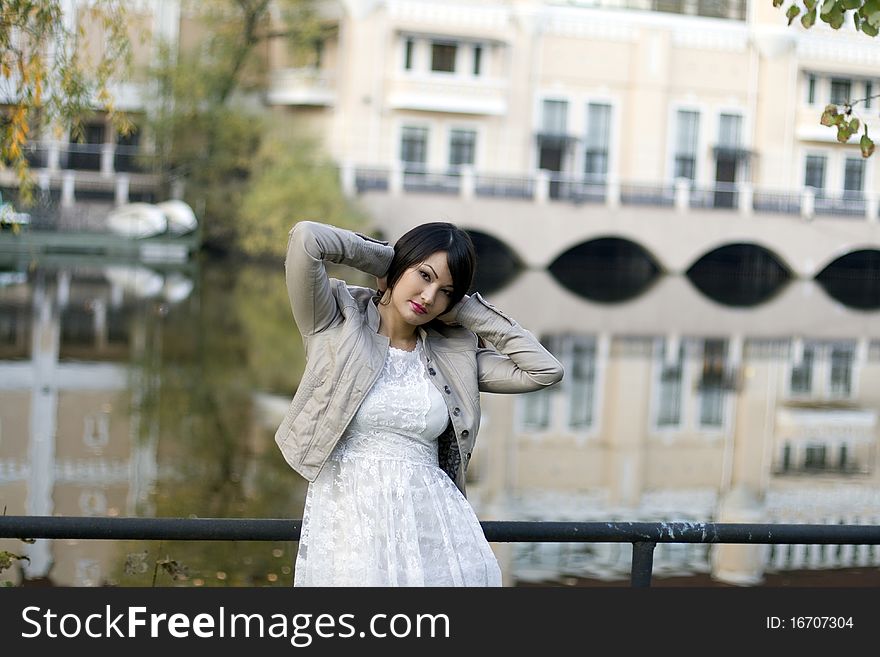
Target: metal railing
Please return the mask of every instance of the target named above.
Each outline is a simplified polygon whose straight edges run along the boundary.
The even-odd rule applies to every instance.
[[[654,549],[658,543],[763,544],[870,545],[880,545],[880,525],[841,525],[665,522],[577,522],[481,521],[488,542],[565,542],[632,543],[631,587],[649,587],[651,583]],[[137,518],[58,517],[39,516],[1,516],[0,521],[0,538],[37,539],[265,541],[299,541],[302,521],[298,519]]]
[[[363,167],[348,163],[339,168],[344,191],[350,196],[375,191],[393,194],[427,193],[461,197],[465,199],[482,198],[518,199],[541,203],[560,203],[602,205],[613,207],[630,206],[675,208],[680,211],[705,210],[735,211],[747,216],[757,213],[796,215],[808,220],[816,217],[880,221],[880,196],[872,192],[842,192],[836,194],[810,188],[798,189],[780,189],[757,187],[748,182],[727,183],[723,182],[696,183],[690,180],[662,181],[614,180],[562,172],[544,171],[516,174],[510,174],[475,171],[471,166],[463,166],[458,171],[408,170],[402,166],[375,166]]]

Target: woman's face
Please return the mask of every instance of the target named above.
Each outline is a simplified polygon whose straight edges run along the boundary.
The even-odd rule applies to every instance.
[[[390,305],[407,323],[416,326],[426,324],[449,309],[450,298],[453,292],[453,280],[447,262],[447,255],[444,250],[432,254],[425,260],[405,270],[392,289]]]

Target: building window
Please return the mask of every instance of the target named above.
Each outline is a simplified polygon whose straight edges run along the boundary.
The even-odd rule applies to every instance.
[[[481,76],[482,54],[483,50],[481,45],[475,45],[473,48],[473,76]]]
[[[607,104],[590,103],[588,107],[585,161],[585,174],[588,179],[597,180],[604,180],[608,172],[608,159],[610,136],[611,107]]]
[[[735,114],[721,114],[719,117],[719,128],[718,145],[722,147],[731,148],[738,148],[741,144],[742,122],[742,116]]]
[[[414,46],[414,40],[411,38],[407,38],[405,42],[404,49],[404,70],[412,70],[413,66]]]
[[[574,429],[585,429],[592,426],[594,419],[596,373],[596,358],[597,354],[596,343],[594,339],[575,338],[571,345],[570,359],[569,404],[568,422],[570,427]]]
[[[555,135],[566,135],[567,125],[568,102],[557,100],[543,100],[542,123],[542,132]]]
[[[723,424],[725,394],[728,374],[726,364],[727,341],[717,339],[710,339],[704,341],[703,350],[703,361],[699,400],[700,407],[699,422],[700,426],[706,428],[720,428]]]
[[[846,158],[844,176],[844,196],[849,197],[861,197],[863,190],[865,161],[860,157],[858,158]]]
[[[873,86],[872,81],[865,81],[865,96],[864,105],[865,109],[870,109],[872,106]]]
[[[694,111],[678,110],[676,124],[677,125],[674,174],[674,178],[685,178],[691,180],[695,180],[696,166],[697,146],[699,123],[699,113]]]
[[[811,105],[816,103],[816,92],[817,80],[816,76],[812,74],[808,76],[808,81],[807,102]]]
[[[822,155],[808,155],[806,158],[804,183],[806,187],[811,187],[817,190],[823,190],[825,183],[825,173],[826,157]]]
[[[851,79],[832,78],[831,83],[831,97],[830,101],[832,104],[841,105],[848,103],[851,99]]]
[[[852,346],[848,345],[836,345],[831,348],[830,365],[829,393],[831,397],[845,398],[849,397],[852,392],[854,350]]]
[[[526,393],[520,396],[522,407],[522,427],[526,430],[543,430],[548,428],[550,420],[550,408],[551,394],[549,390],[540,390]]]
[[[475,162],[476,131],[463,129],[454,129],[450,131],[449,152],[449,165],[451,170],[457,170],[464,166],[472,166]]]
[[[424,127],[417,127],[407,126],[403,128],[401,139],[401,151],[400,158],[406,172],[422,172],[426,169],[427,157],[427,149],[428,129]]]
[[[790,391],[793,396],[801,397],[847,399],[853,395],[855,376],[854,368],[855,360],[855,343],[850,343],[804,345],[802,360],[800,364],[791,364]]]
[[[805,449],[805,456],[804,467],[807,469],[825,469],[826,465],[826,449],[825,445],[817,444],[808,444]]]
[[[431,70],[435,72],[443,72],[454,73],[456,60],[457,48],[456,44],[441,42],[432,42],[431,61]]]
[[[679,349],[678,357],[676,362],[668,363],[665,358],[665,346],[662,352],[661,373],[660,372],[657,424],[659,428],[679,426],[681,419],[683,381],[682,383],[683,373],[684,349],[682,344]]]
[[[811,395],[813,387],[813,366],[815,358],[815,351],[814,347],[805,345],[803,351],[801,362],[792,366],[790,378],[790,390],[793,395]]]

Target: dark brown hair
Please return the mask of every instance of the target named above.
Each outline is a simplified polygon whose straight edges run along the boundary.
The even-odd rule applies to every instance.
[[[449,304],[450,308],[460,301],[471,287],[476,266],[476,256],[472,240],[467,232],[450,223],[444,222],[431,222],[416,226],[400,237],[394,245],[394,255],[386,276],[388,289],[392,289],[406,270],[423,262],[435,252],[445,251],[447,255],[447,263],[453,280],[453,289]]]

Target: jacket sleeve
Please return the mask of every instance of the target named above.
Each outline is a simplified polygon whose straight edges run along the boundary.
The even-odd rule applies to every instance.
[[[438,319],[447,323],[457,323],[475,333],[494,347],[479,348],[476,353],[478,369],[479,389],[486,392],[503,393],[528,392],[553,385],[563,378],[563,366],[540,342],[533,334],[521,326],[513,319],[486,302],[478,292],[471,296],[467,295],[448,312]]]
[[[347,265],[369,274],[379,277],[386,275],[395,250],[386,242],[374,239],[359,233],[312,221],[300,221],[290,230],[285,266],[287,290],[295,321],[304,338],[330,327],[341,313],[333,296],[324,261]]]

